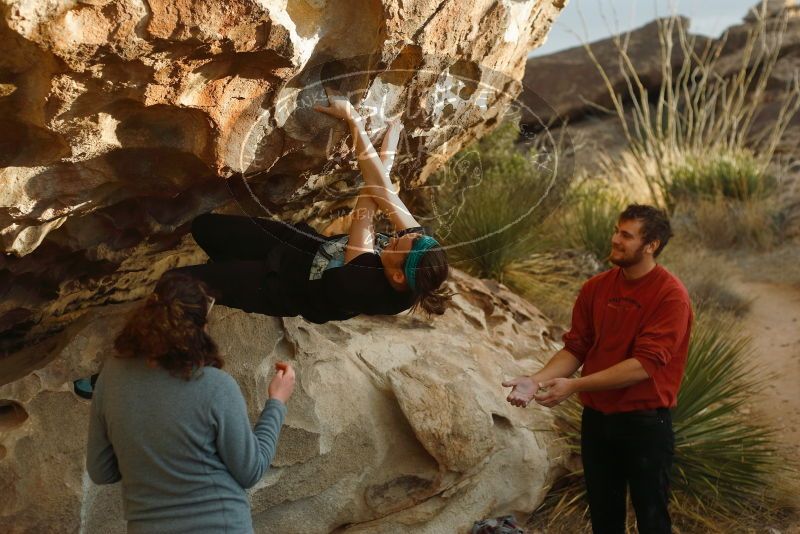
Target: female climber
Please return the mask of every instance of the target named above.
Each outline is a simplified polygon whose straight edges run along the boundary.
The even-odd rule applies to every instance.
[[[329,106],[315,106],[316,110],[346,121],[355,141],[355,150],[365,183],[360,189],[349,233],[330,237],[323,236],[304,223],[292,225],[280,221],[232,215],[203,214],[193,221],[191,231],[196,242],[209,256],[209,263],[177,269],[209,284],[221,305],[273,316],[301,316],[314,323],[348,319],[360,314],[373,315],[392,315],[419,307],[428,313],[442,314],[452,294],[444,285],[448,275],[447,254],[432,236],[428,236],[393,190],[389,175],[402,126],[397,122],[391,122],[384,137],[380,155],[375,150],[364,128],[364,122],[347,99],[329,94]],[[387,215],[396,232],[390,236],[375,232],[374,217],[379,208]]]

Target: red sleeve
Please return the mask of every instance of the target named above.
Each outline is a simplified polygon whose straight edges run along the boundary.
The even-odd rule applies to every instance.
[[[652,318],[648,320],[637,336],[634,342],[632,357],[637,359],[650,377],[658,370],[667,364],[679,348],[685,337],[690,323],[691,309],[689,303],[681,299],[672,299],[664,302],[659,305]]]
[[[562,338],[565,349],[581,362],[583,362],[588,352],[594,343],[594,331],[592,321],[592,297],[588,281],[582,287],[573,308],[571,327],[570,331],[564,334]]]

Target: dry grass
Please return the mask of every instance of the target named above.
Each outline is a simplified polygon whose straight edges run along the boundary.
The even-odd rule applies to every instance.
[[[683,236],[678,236],[670,242],[661,255],[660,262],[683,282],[687,289],[695,309],[699,311],[710,309],[717,313],[722,312],[742,317],[749,311],[751,302],[733,289],[731,280],[737,273],[737,268],[726,256],[696,247]]]
[[[778,243],[781,232],[781,212],[774,197],[776,182],[772,176],[761,173],[754,156],[743,153],[738,156],[700,162],[688,161],[673,174],[671,184],[666,198],[673,215],[675,231],[712,250],[740,249],[759,250],[769,250]]]
[[[774,532],[785,532],[784,525],[798,523],[798,512],[778,501],[753,509],[744,510],[735,517],[710,509],[699,501],[686,498],[680,495],[673,495],[670,506],[674,534],[760,534]],[[527,526],[532,534],[591,534],[588,508],[581,489],[582,481],[578,475],[573,474],[563,478],[548,496],[548,500],[528,519]],[[626,534],[637,534],[635,512],[628,501]]]
[[[753,199],[744,201],[727,199],[722,196],[709,200],[697,200],[681,204],[675,213],[675,230],[684,234],[710,250],[745,249],[758,251],[771,250],[779,241],[779,213],[770,199]]]
[[[769,251],[744,255],[730,255],[730,262],[736,266],[750,280],[757,282],[762,282],[793,286],[800,289],[800,243],[790,242]]]
[[[562,250],[557,252],[539,253],[531,255],[525,259],[509,265],[504,271],[503,280],[510,288],[534,304],[549,318],[556,324],[567,325],[571,322],[571,310],[583,282],[601,270],[601,266],[592,255],[585,252],[569,250]]]

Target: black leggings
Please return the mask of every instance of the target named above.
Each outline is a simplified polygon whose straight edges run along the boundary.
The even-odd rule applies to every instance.
[[[669,477],[674,451],[674,437],[669,409],[660,409],[651,413],[629,413],[605,415],[589,408],[584,408],[582,420],[581,447],[593,534],[625,534],[627,489],[629,485],[639,533],[644,534],[671,534],[671,523],[668,511],[669,491]]]
[[[286,247],[292,247],[297,233],[296,228],[281,222],[233,215],[205,214],[193,219],[191,232],[196,242],[208,254],[210,261],[205,264],[179,268],[171,271],[185,273],[206,283],[219,304],[252,313],[258,313],[273,316],[297,316],[303,308],[303,296],[280,277],[281,260]],[[302,229],[311,229],[305,225]]]
[[[276,248],[287,245],[294,233],[293,227],[287,224],[275,221],[236,215],[205,214],[197,217],[192,221],[191,232],[195,241],[208,255],[213,262],[219,262],[241,260],[269,260]]]

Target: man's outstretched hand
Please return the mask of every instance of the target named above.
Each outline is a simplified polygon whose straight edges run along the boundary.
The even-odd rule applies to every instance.
[[[524,376],[502,382],[502,387],[512,387],[512,390],[506,400],[511,404],[518,407],[526,407],[534,397],[539,388],[538,383],[530,377]]]

